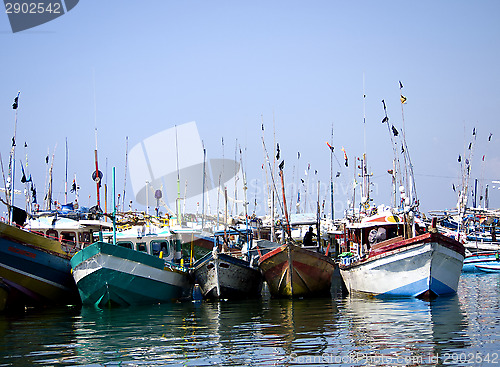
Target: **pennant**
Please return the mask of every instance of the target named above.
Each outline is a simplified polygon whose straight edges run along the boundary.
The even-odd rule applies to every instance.
[[[400,90],[401,89],[403,89],[403,86],[401,81],[399,81]]]
[[[279,165],[279,170],[282,171],[283,171],[284,165],[284,159]]]
[[[31,192],[32,190],[33,203],[36,204],[37,202],[36,193],[37,195],[36,190],[37,189],[33,186],[32,185]]]
[[[47,155],[45,159],[46,164],[50,163],[49,162],[49,155]]]
[[[456,189],[454,184],[452,184],[452,188],[455,193],[456,191]]]
[[[400,99],[402,104],[406,103],[407,99],[406,97],[401,94]]]
[[[330,145],[331,144],[327,141],[326,143],[329,148],[331,151],[332,153],[334,151],[334,147]]]
[[[26,179],[26,177],[24,169],[22,162],[21,161],[21,166],[22,174],[21,183],[33,182],[32,181],[32,179],[31,174],[29,178],[30,179]]]
[[[399,134],[398,130],[393,126],[395,125],[392,125],[392,131],[394,135],[394,136],[398,136]]]
[[[461,155],[459,155],[458,158],[458,162],[461,162],[462,158],[461,160]]]
[[[76,180],[77,179],[74,179],[72,185],[71,189],[70,190],[71,193],[75,193],[80,187],[77,185]]]
[[[385,116],[382,121],[382,123],[388,122],[389,120],[387,116]]]
[[[472,135],[475,136],[476,134],[476,130],[474,126]]]
[[[488,141],[491,141],[491,138],[493,134],[491,133],[490,132],[488,139]]]
[[[338,171],[337,170],[336,176],[337,178],[340,177],[341,173]]]
[[[279,143],[277,143],[277,149],[276,160],[279,160],[280,156],[280,152]]]
[[[341,149],[343,151],[344,155],[345,162],[345,166],[348,167],[348,158],[345,150],[343,146]]]
[[[296,159],[300,159],[300,152],[298,152],[297,155],[298,158]]]
[[[14,101],[12,105],[12,108],[16,110],[18,109],[18,100],[20,92],[19,91],[17,95],[14,99]]]
[[[301,178],[301,183],[304,184],[306,182],[302,179]]]
[[[385,100],[382,100],[384,110],[386,110],[386,107]]]

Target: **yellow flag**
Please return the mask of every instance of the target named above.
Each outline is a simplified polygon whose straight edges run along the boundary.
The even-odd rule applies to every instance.
[[[401,94],[401,95],[400,99],[402,104],[404,104],[406,102],[407,98]]]

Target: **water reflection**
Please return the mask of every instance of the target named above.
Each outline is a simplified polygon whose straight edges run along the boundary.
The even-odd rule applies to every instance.
[[[468,274],[461,277],[457,296],[437,299],[431,302],[414,299],[377,299],[350,297],[332,297],[309,299],[273,299],[268,296],[256,300],[170,304],[107,310],[91,308],[57,308],[14,315],[0,315],[0,366],[52,365],[109,366],[140,366],[173,365],[201,366],[224,365],[283,366],[336,364],[341,365],[436,365],[428,358],[440,356],[439,364],[445,364],[444,358],[448,355],[448,365],[475,365],[455,362],[452,358],[463,354],[494,358],[500,344],[500,274]],[[390,356],[390,363],[347,358],[351,356]]]
[[[347,297],[344,302],[346,322],[348,326],[347,339],[351,353],[370,356],[389,357],[385,360],[414,361],[420,364],[431,363],[434,356],[441,356],[450,349],[463,348],[469,345],[470,341],[467,334],[467,319],[457,296],[450,297],[444,297],[428,302],[417,299],[384,299]]]
[[[76,348],[76,336],[73,324],[79,313],[79,309],[71,307],[42,310],[31,310],[25,313],[4,315],[0,314],[0,365],[16,366],[41,365],[49,365],[70,362],[75,354]]]

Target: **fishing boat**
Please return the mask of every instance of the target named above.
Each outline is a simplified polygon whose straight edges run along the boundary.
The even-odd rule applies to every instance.
[[[88,220],[78,221],[53,214],[52,218],[47,216],[31,219],[24,228],[9,224],[0,222],[0,284],[3,296],[0,308],[17,309],[28,307],[40,307],[58,304],[76,304],[80,302],[71,272],[70,260],[72,255],[79,249],[90,243],[94,232],[109,224],[96,220]]]
[[[252,230],[245,230],[232,229],[228,230],[219,231],[214,234],[215,244],[212,251],[196,262],[193,267],[193,272],[196,280],[200,287],[201,292],[204,298],[209,299],[236,299],[257,297],[261,295],[262,283],[263,282],[262,275],[259,269],[252,266],[249,259],[244,258],[241,251],[243,247],[252,241]]]
[[[448,295],[456,293],[465,253],[463,243],[437,232],[437,220],[433,219],[432,226],[428,231],[421,218],[411,159],[405,137],[403,106],[406,100],[401,92],[401,104],[403,119],[401,135],[394,125],[390,126],[385,103],[383,100],[385,118],[381,121],[387,125],[394,156],[392,169],[387,171],[392,175],[392,191],[393,201],[392,206],[374,206],[370,197],[370,174],[368,170],[366,153],[359,158],[357,168],[361,171],[355,176],[361,178],[361,188],[359,209],[355,210],[354,202],[351,210],[344,220],[345,243],[340,265],[340,272],[347,290],[351,293],[362,293],[374,296],[404,296],[430,299],[439,296]],[[354,197],[357,184],[353,185]],[[400,92],[403,87],[400,81]]]
[[[387,211],[364,218],[358,223],[352,224],[346,228],[349,251],[341,255],[340,272],[348,291],[376,296],[403,296],[425,298],[432,298],[456,293],[459,279],[465,254],[465,250],[462,244],[433,230],[425,233],[425,228],[415,225],[415,235],[404,235],[404,226],[408,230],[407,224],[396,215]]]
[[[189,297],[192,285],[188,271],[183,265],[182,259],[178,259],[179,249],[175,247],[178,242],[175,238],[168,240],[154,236],[143,236],[136,241],[124,240],[115,243],[97,242],[85,248],[74,255],[71,260],[72,274],[83,304],[96,306],[100,308],[113,307],[124,307],[137,305],[178,301]]]
[[[259,267],[262,271],[270,290],[271,294],[276,297],[298,297],[325,294],[330,291],[332,276],[336,266],[334,260],[318,252],[295,245],[291,243],[287,243],[261,256],[258,261]]]
[[[490,272],[500,272],[500,254],[497,250],[497,252],[484,252],[474,253],[466,256],[464,260],[463,265],[462,272],[475,272],[479,271]]]

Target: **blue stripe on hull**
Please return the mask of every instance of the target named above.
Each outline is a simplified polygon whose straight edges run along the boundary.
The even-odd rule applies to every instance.
[[[430,291],[439,296],[454,294],[457,292],[445,284],[434,278],[430,278],[430,280],[426,278],[420,280],[398,288],[389,291],[379,295],[376,297],[393,296],[398,296],[417,297],[423,294],[428,291]]]

